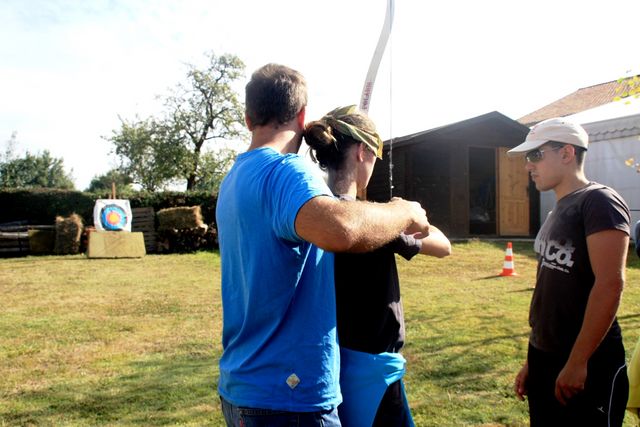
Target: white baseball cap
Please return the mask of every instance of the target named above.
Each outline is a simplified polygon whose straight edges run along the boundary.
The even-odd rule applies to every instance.
[[[552,118],[543,121],[532,127],[523,143],[513,148],[506,153],[510,156],[515,156],[520,154],[524,154],[539,147],[548,142],[553,141],[568,144],[587,149],[588,143],[588,135],[584,129],[580,125],[565,118]]]

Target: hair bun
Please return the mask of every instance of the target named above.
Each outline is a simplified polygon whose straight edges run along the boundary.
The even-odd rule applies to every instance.
[[[332,133],[332,129],[329,125],[322,121],[312,121],[305,128],[304,136],[305,140],[309,146],[316,150],[321,150],[325,149],[329,146],[333,146],[336,140]]]

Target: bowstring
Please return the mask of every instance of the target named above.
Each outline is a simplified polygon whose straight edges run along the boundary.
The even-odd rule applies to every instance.
[[[393,181],[393,123],[393,66],[393,35],[392,33],[389,42],[389,136],[389,179],[390,195],[390,199],[393,198],[393,188],[394,190]]]

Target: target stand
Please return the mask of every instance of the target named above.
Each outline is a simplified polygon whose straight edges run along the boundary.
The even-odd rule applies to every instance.
[[[140,258],[146,255],[143,233],[139,232],[98,231],[94,231],[89,234],[87,249],[87,258]]]
[[[138,258],[146,255],[143,232],[131,232],[132,213],[129,200],[117,199],[98,199],[94,207],[94,223],[96,230],[88,235],[87,258]]]

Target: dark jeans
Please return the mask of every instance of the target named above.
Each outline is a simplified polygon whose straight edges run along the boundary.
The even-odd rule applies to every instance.
[[[576,426],[613,427],[622,425],[628,396],[629,386],[626,370],[624,349],[621,342],[602,344],[589,360],[587,377],[584,391],[572,398],[565,407],[555,398],[555,382],[567,359],[567,355],[543,352],[529,345],[528,359],[529,371],[527,382],[531,427]]]
[[[226,421],[227,427],[341,427],[337,409],[313,412],[293,412],[279,411],[264,409],[239,407],[232,405],[221,397],[222,410]]]

